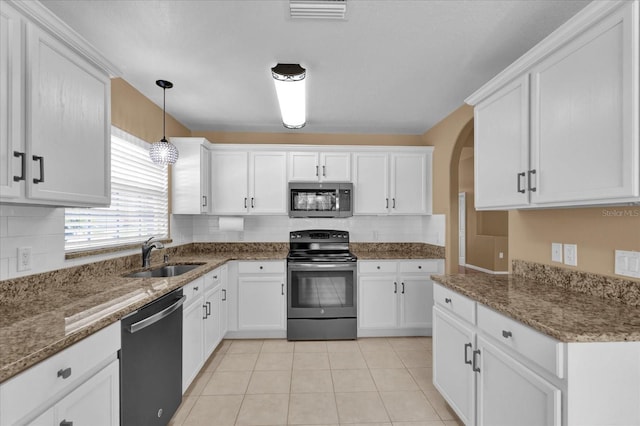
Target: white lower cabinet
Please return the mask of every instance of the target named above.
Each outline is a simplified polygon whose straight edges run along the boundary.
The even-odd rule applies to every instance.
[[[238,332],[258,333],[263,332],[276,332],[272,334],[262,334],[262,336],[275,337],[283,337],[286,330],[286,290],[285,265],[283,261],[250,261],[250,262],[238,262]]]
[[[584,426],[595,425],[640,425],[640,342],[589,342],[563,343],[549,337],[525,325],[436,283],[434,287],[433,384],[465,424],[482,426],[543,425]]]
[[[0,425],[68,425],[72,423],[78,425],[119,425],[119,363],[116,352],[120,349],[120,323],[117,322],[99,331],[23,372],[0,385]]]
[[[433,296],[433,283],[430,278],[430,273],[441,273],[444,268],[444,261],[437,259],[426,259],[424,260],[366,260],[358,262],[358,337],[365,337],[403,335],[431,335]]]
[[[183,342],[182,389],[184,393],[195,378],[206,361],[224,337],[227,330],[222,328],[222,324],[226,324],[226,310],[222,307],[224,303],[223,296],[226,292],[227,278],[226,265],[218,268],[195,280],[183,287],[183,294],[187,297],[183,309]],[[221,318],[224,311],[225,319]]]

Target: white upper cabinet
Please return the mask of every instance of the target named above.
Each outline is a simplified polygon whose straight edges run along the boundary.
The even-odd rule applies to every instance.
[[[171,138],[171,142],[176,146],[179,152],[179,159],[172,167],[172,214],[194,214],[209,213],[211,209],[210,188],[211,179],[210,174],[210,157],[209,148],[210,144],[205,138]]]
[[[351,181],[351,154],[348,152],[288,152],[289,172],[289,181]]]
[[[524,75],[506,86],[481,103],[477,105],[474,112],[475,152],[474,156],[475,166],[475,209],[490,208],[512,208],[526,206],[529,200],[527,185],[529,139],[529,92],[528,75]]]
[[[377,152],[354,152],[354,191],[355,205],[354,214],[366,215],[407,214],[425,215],[431,213],[431,148],[425,148],[419,150],[395,153]]]
[[[475,105],[476,209],[487,209],[553,207],[640,202],[640,109],[639,24],[640,14],[638,1],[593,2],[468,99],[467,103]]]
[[[278,151],[235,151],[217,150],[213,147],[211,153],[211,213],[220,215],[257,214],[286,214],[286,193],[287,189],[286,172],[286,153]]]
[[[62,24],[37,2],[11,3],[3,2],[0,17],[1,51],[0,60],[2,99],[0,103],[0,167],[0,201],[7,202],[64,206],[103,206],[110,204],[110,78],[105,66],[95,59],[100,56]]]

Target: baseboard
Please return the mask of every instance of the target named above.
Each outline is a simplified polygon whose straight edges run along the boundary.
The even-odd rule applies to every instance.
[[[490,274],[501,275],[505,275],[510,273],[507,271],[494,271],[483,268],[473,265],[469,264],[465,264],[464,267],[482,272]]]

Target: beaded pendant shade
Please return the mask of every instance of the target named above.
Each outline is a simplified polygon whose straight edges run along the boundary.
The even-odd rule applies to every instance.
[[[161,165],[175,164],[178,159],[179,155],[177,148],[166,139],[166,112],[165,108],[166,94],[166,89],[170,89],[174,86],[171,82],[164,80],[157,80],[156,83],[159,87],[163,88],[163,136],[161,140],[152,144],[149,150],[149,155],[153,163]]]

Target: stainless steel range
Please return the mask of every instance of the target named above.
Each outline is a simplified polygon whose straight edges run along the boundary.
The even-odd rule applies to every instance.
[[[357,339],[357,301],[356,256],[349,251],[349,235],[348,231],[326,230],[304,230],[290,232],[290,249],[287,259],[288,278],[287,333],[288,340],[308,340]]]

